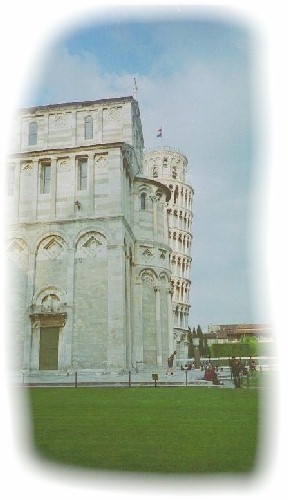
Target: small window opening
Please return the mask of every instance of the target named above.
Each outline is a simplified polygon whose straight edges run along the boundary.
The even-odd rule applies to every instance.
[[[146,208],[146,195],[145,193],[141,193],[140,198],[140,206],[141,210],[145,210]]]
[[[78,190],[82,191],[87,189],[87,184],[88,186],[87,179],[87,172],[88,174],[87,163],[88,163],[87,158],[79,158],[78,161]]]
[[[32,122],[30,123],[29,124],[29,130],[28,145],[36,145],[37,143],[37,138],[38,126],[36,122]]]
[[[50,193],[51,185],[51,163],[49,162],[43,162],[41,165],[41,193],[44,194]]]
[[[84,127],[85,129],[85,139],[92,139],[93,137],[93,120],[91,116],[87,116],[85,119]]]

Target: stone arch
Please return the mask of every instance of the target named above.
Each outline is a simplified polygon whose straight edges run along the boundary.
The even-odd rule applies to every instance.
[[[139,187],[138,191],[139,199],[139,206],[140,210],[146,210],[148,206],[148,202],[149,198],[151,195],[151,187],[146,184],[141,184]]]
[[[157,277],[156,273],[150,268],[144,268],[139,274],[140,279],[142,283],[149,283],[153,285],[154,286],[156,285]]]
[[[58,303],[66,306],[67,302],[67,296],[66,291],[62,288],[56,285],[52,284],[49,284],[39,289],[34,295],[32,301],[32,305],[35,306],[42,306],[43,302],[45,302],[46,297],[54,295],[57,299],[54,299],[60,302]]]
[[[11,238],[8,240],[7,247],[7,252],[8,258],[14,262],[18,263],[24,260],[23,259],[23,258],[28,256],[29,250],[27,242],[22,238],[20,237],[14,237],[16,238]]]
[[[139,185],[138,192],[140,195],[143,191],[144,192],[148,195],[149,194],[151,194],[151,188],[147,183],[143,183]]]
[[[144,191],[140,193],[140,208],[141,210],[145,210],[146,208],[147,200],[147,196],[146,191],[145,193]]]
[[[67,260],[68,246],[66,240],[60,235],[54,232],[42,237],[39,241],[35,255],[34,291],[41,289],[47,285],[47,283],[53,283],[59,287],[66,288],[67,286]]]
[[[36,247],[36,255],[37,259],[46,260],[56,260],[63,259],[65,253],[67,249],[67,242],[60,233],[52,232],[48,234],[50,235],[42,236]]]
[[[107,240],[105,236],[101,232],[93,230],[89,230],[82,233],[78,238],[75,247],[76,251],[75,258],[82,258],[93,257],[99,254],[103,254],[103,252],[107,247]]]
[[[159,278],[161,284],[165,286],[171,285],[170,284],[170,279],[169,275],[165,272],[164,271],[160,273]]]
[[[101,226],[96,226],[94,225],[93,227],[89,226],[77,233],[74,239],[74,248],[77,249],[77,245],[78,247],[80,241],[86,235],[94,233],[98,235],[99,239],[99,241],[101,241],[103,245],[105,244],[106,246],[111,244],[112,238],[111,234],[105,228],[105,232]]]

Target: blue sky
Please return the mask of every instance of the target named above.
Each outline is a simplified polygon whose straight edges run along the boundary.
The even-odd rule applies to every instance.
[[[60,102],[108,98],[132,94],[134,77],[137,79],[138,97],[143,127],[145,146],[149,148],[162,145],[156,137],[157,128],[163,126],[163,144],[177,148],[184,152],[190,162],[187,182],[192,184],[195,191],[193,211],[194,215],[193,225],[191,306],[190,327],[200,324],[204,332],[210,324],[270,322],[269,309],[258,304],[254,295],[256,268],[253,235],[257,231],[251,225],[258,167],[257,107],[256,68],[259,46],[253,27],[234,17],[228,16],[220,9],[217,15],[187,7],[179,12],[175,7],[175,16],[162,8],[160,17],[147,12],[140,16],[138,10],[126,17],[122,10],[119,20],[108,21],[108,16],[83,18],[52,34],[35,56],[38,68],[38,79],[27,79],[19,106],[30,106]]]

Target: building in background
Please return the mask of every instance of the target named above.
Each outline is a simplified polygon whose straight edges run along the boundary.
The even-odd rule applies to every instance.
[[[238,324],[216,325],[210,324],[208,327],[208,333],[205,335],[209,346],[213,343],[236,342],[242,341],[241,339],[254,337],[259,342],[266,342],[270,343],[273,342],[273,329],[272,325],[266,324]]]
[[[188,162],[186,156],[179,151],[169,147],[163,147],[158,149],[145,151],[144,158],[144,171],[148,178],[157,180],[167,186],[171,192],[171,197],[167,204],[169,235],[169,243],[172,252],[170,261],[171,265],[171,278],[173,293],[172,297],[173,317],[174,336],[176,344],[178,358],[186,357],[187,345],[187,336],[189,329],[189,316],[190,304],[189,297],[191,282],[190,278],[191,266],[191,251],[192,235],[191,231],[192,221],[192,203],[194,191],[191,186],[186,183],[186,175]]]
[[[189,304],[192,188],[185,183],[187,161],[184,155],[171,149],[145,154],[145,168],[143,159],[144,143],[138,102],[132,96],[94,101],[59,104],[20,109],[13,123],[7,178],[7,217],[9,221],[7,242],[9,297],[8,331],[15,368],[29,370],[60,370],[109,367],[124,368],[166,364],[167,358],[176,348],[179,356],[186,347],[185,336],[188,329]]]

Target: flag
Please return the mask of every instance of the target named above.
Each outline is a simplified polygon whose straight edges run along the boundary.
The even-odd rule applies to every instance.
[[[157,137],[162,137],[162,127],[159,129],[158,129],[157,133]]]

